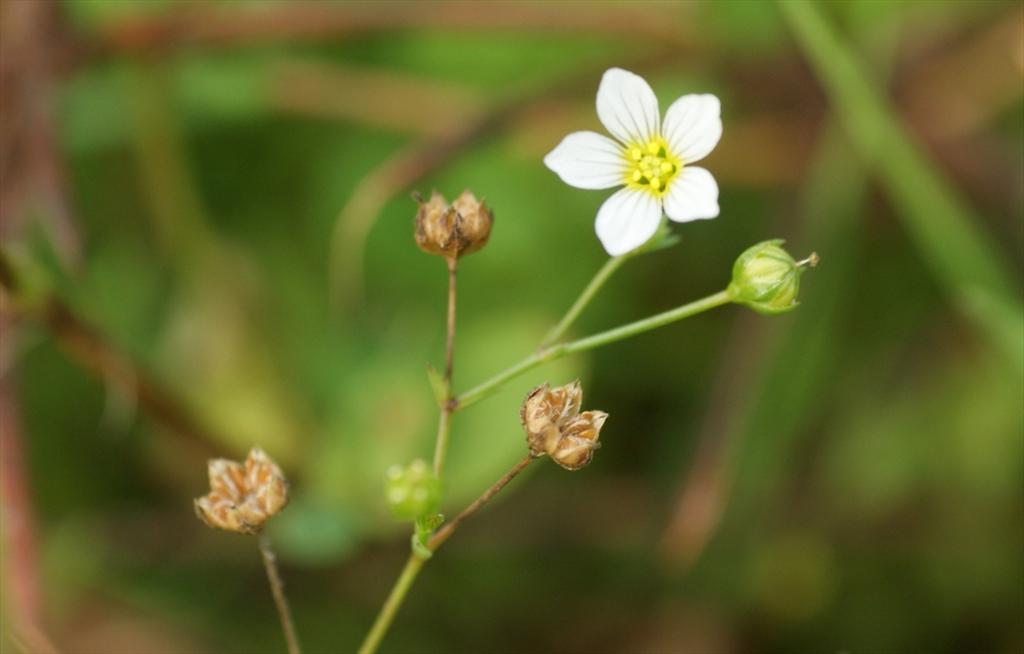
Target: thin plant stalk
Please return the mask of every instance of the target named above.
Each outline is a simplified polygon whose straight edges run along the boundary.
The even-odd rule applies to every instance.
[[[489,396],[510,380],[544,363],[555,360],[567,355],[596,348],[646,332],[731,302],[731,296],[724,290],[706,297],[659,314],[570,342],[549,346],[531,355],[487,380],[454,398],[455,410],[463,409]]]
[[[471,517],[485,505],[496,494],[502,489],[536,458],[531,455],[527,455],[457,516],[432,535],[427,544],[428,549],[433,552],[437,550],[454,532],[464,521]]]
[[[448,292],[445,364],[443,381],[445,392],[445,399],[441,407],[434,454],[433,467],[434,475],[440,479],[442,477],[449,439],[451,415],[454,409],[451,394],[454,359],[454,342],[456,323],[456,293],[457,257],[448,257],[447,261],[448,269]]]
[[[359,650],[359,654],[373,654],[378,648],[421,569],[429,559],[414,551],[410,555],[403,569]],[[452,520],[430,538],[426,546],[430,552],[435,552],[454,532],[463,522],[474,515],[535,459],[532,455],[527,455]]]
[[[301,652],[288,601],[284,589],[284,585],[277,568],[276,561],[276,556],[271,547],[269,537],[262,533],[259,537],[259,547],[284,634],[289,654],[301,654]]]
[[[550,330],[541,343],[540,348],[542,349],[558,342],[614,272],[628,259],[629,254],[608,259],[591,280],[558,324]]]
[[[450,384],[453,374],[454,342],[456,323],[457,257],[449,257],[447,260],[448,274],[447,321],[445,367],[445,380]]]
[[[380,611],[373,625],[364,640],[358,651],[359,654],[372,654],[376,652],[381,642],[403,602],[408,592],[427,559],[416,553],[412,552]]]

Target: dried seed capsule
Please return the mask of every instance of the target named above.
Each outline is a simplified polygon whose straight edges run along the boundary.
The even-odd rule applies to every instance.
[[[442,195],[434,191],[429,201],[424,202],[421,196],[413,195],[419,204],[415,222],[415,238],[418,246],[425,252],[449,258],[455,258],[472,253],[482,248],[487,242],[493,222],[493,215],[484,202],[478,201],[473,194],[467,189],[450,207]]]
[[[206,495],[195,500],[194,507],[198,517],[211,527],[247,534],[257,533],[266,521],[285,507],[288,501],[288,484],[279,466],[258,447],[253,447],[244,464],[225,459],[213,459],[208,462],[208,471],[211,491]]]
[[[454,209],[449,206],[442,195],[434,190],[429,201],[423,203],[422,198],[418,197],[419,206],[415,221],[415,239],[418,246],[427,253],[443,256],[457,256],[458,246],[457,242],[456,221],[457,214]]]
[[[580,414],[568,422],[562,430],[562,437],[554,449],[548,453],[554,461],[564,468],[570,470],[576,470],[588,465],[592,458],[594,450],[600,447],[598,440],[600,431],[608,416],[602,411],[588,411]]]
[[[569,384],[551,389],[547,383],[537,387],[529,394],[522,404],[520,414],[521,422],[526,430],[528,443],[533,454],[538,455],[547,452],[551,441],[559,438],[562,425],[579,412],[582,400],[582,391],[579,381],[577,380]],[[551,427],[555,427],[555,433],[551,434]]]
[[[576,470],[588,464],[593,456],[593,451],[600,446],[598,439],[600,431],[607,417],[606,413],[599,411],[588,411],[581,413],[582,391],[579,382],[575,382],[552,389],[546,383],[532,390],[521,406],[521,421],[526,432],[527,442],[533,456],[549,455],[559,465],[570,470]]]
[[[472,192],[466,190],[453,202],[452,207],[456,212],[458,217],[456,223],[460,238],[459,249],[459,257],[475,252],[483,247],[488,241],[493,223],[493,213],[489,209],[484,201],[478,201]]]

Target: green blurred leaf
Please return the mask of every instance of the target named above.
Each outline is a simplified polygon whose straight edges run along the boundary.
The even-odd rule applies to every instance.
[[[877,179],[886,190],[933,273],[947,288],[954,300],[1020,371],[1024,371],[1024,312],[1019,299],[1020,289],[1009,271],[1002,254],[978,226],[979,222],[951,183],[945,179],[905,132],[890,106],[867,75],[863,63],[823,16],[819,4],[799,0],[780,0],[779,5],[795,37],[816,72],[860,155],[872,170],[878,171]],[[985,307],[1003,307],[993,312]]]

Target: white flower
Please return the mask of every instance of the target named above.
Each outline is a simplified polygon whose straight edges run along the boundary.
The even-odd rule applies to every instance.
[[[660,121],[658,99],[644,78],[625,70],[613,67],[604,74],[597,95],[598,118],[615,139],[590,131],[573,132],[543,159],[545,164],[569,185],[584,189],[602,189],[624,186],[604,202],[597,214],[595,226],[598,237],[609,254],[618,256],[641,246],[653,236],[661,223],[662,213],[677,223],[716,217],[719,213],[717,183],[707,169],[691,165],[711,153],[721,137],[720,103],[716,95],[693,94],[681,96],[667,110],[664,121]]]

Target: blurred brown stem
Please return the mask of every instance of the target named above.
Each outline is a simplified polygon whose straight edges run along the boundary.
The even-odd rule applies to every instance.
[[[445,380],[450,389],[453,373],[454,339],[456,324],[456,296],[457,258],[453,256],[446,259],[448,271],[448,297],[445,372]]]
[[[259,547],[284,634],[289,654],[301,654],[301,650],[295,629],[289,605],[284,588],[284,584],[280,576],[276,563],[276,556],[272,549],[269,537],[262,533],[259,537]]]
[[[225,441],[218,438],[199,421],[174,395],[171,391],[149,375],[140,365],[118,349],[96,329],[79,316],[60,298],[52,295],[41,301],[15,309],[16,314],[35,320],[45,326],[53,335],[59,345],[71,358],[101,381],[113,383],[127,394],[137,397],[140,407],[151,417],[175,433],[197,454],[205,458],[214,455],[214,444]],[[4,299],[5,305],[13,309],[19,292],[18,283],[4,253],[0,252],[0,287],[11,297]]]
[[[439,480],[442,476],[449,440],[451,416],[454,411],[451,395],[454,354],[454,340],[456,325],[456,299],[457,257],[446,258],[448,273],[447,321],[444,378],[445,397],[444,402],[440,409],[440,415],[435,447],[435,452],[433,466],[434,474]]]
[[[569,11],[555,3],[468,3],[456,1],[438,2],[334,3],[297,1],[240,11],[235,7],[219,7],[203,4],[181,3],[168,12],[123,19],[101,27],[79,46],[78,60],[102,59],[117,55],[160,55],[182,48],[216,48],[285,40],[333,40],[375,32],[414,28],[454,30],[464,32],[475,30],[540,30],[563,33],[626,35],[645,42],[679,43],[689,38],[686,21],[666,20],[665,12],[639,11],[635,8],[597,5],[584,11]]]
[[[4,44],[0,63],[0,86],[3,90],[3,109],[0,113],[0,227],[0,240],[7,241],[23,234],[34,220],[44,225],[62,265],[75,267],[80,262],[81,246],[68,178],[67,163],[62,153],[56,98],[60,96],[62,56],[73,39],[61,4],[53,0],[38,0],[34,2],[0,2],[0,43]]]
[[[36,541],[35,518],[30,495],[20,420],[13,396],[14,390],[9,370],[0,379],[0,515],[4,540],[2,568],[3,595],[11,604],[4,609],[4,614],[10,621],[9,635],[28,652],[43,654],[55,653],[57,649],[43,630],[42,598]],[[0,325],[5,331],[11,327],[4,316],[0,321]]]

